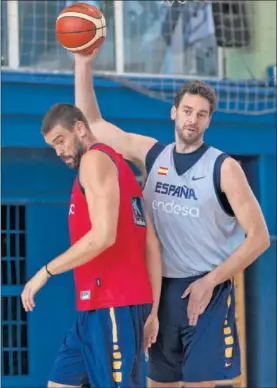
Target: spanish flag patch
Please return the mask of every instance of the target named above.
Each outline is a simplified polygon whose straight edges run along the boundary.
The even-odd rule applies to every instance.
[[[167,175],[168,173],[168,168],[166,167],[161,167],[163,166],[159,167],[158,171],[158,175]]]

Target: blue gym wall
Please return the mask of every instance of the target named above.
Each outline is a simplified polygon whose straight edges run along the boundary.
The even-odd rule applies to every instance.
[[[40,133],[42,117],[55,102],[74,102],[72,75],[40,75],[6,72],[2,72],[2,205],[26,205],[26,270],[28,279],[43,265],[65,249],[69,244],[67,225],[68,204],[74,173],[66,167],[44,143]],[[276,121],[275,114],[247,115],[216,113],[206,136],[206,142],[242,159],[251,185],[262,207],[271,235],[276,237]],[[70,327],[75,315],[75,304],[72,273],[68,273],[52,279],[37,297],[37,307],[27,318],[29,370],[27,375],[9,376],[9,370],[3,378],[2,383],[4,387],[44,387],[55,356],[66,330]],[[247,326],[248,370],[249,387],[276,387],[276,241],[272,241],[272,247],[246,272]],[[170,105],[142,94],[111,81],[97,78],[95,84],[101,110],[105,118],[127,131],[150,135],[165,143],[173,141],[173,126],[169,118]],[[2,285],[2,296],[19,296],[22,289],[20,282],[16,285]],[[261,87],[255,88],[256,98],[257,92],[262,94],[265,90]],[[241,101],[245,100],[244,89],[242,88]],[[7,325],[11,327],[15,323],[8,319]],[[13,345],[15,353],[23,350]],[[12,357],[11,352],[7,352],[7,357]],[[18,308],[21,301],[17,297]]]

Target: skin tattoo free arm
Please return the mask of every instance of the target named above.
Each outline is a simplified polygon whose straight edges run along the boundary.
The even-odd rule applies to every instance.
[[[65,252],[49,263],[47,267],[50,273],[54,275],[68,271],[93,259],[108,248],[113,245],[116,239],[119,207],[119,188],[117,168],[108,156],[99,151],[90,151],[83,156],[80,167],[80,181],[85,190],[89,211],[90,218],[93,222],[94,227],[82,238]],[[23,305],[26,311],[32,311],[35,306],[34,297],[41,287],[47,282],[49,275],[44,266],[26,285],[21,296]],[[90,168],[93,164],[94,168]]]

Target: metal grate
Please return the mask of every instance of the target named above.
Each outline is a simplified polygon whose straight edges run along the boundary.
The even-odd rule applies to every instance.
[[[26,313],[23,308],[19,296],[4,296],[2,299],[2,372],[4,376],[28,375],[28,353],[27,324],[27,320]]]
[[[1,240],[2,272],[1,270],[2,278],[2,285],[23,285],[26,281],[26,255],[25,232],[25,206],[11,206],[1,205]]]
[[[2,324],[2,370],[3,376],[16,376],[28,374],[28,349],[27,326],[27,317],[21,303],[18,286],[23,285],[26,281],[26,263],[25,218],[25,207],[14,205],[1,205],[1,248],[2,258],[1,262],[2,272],[2,283],[3,289],[1,301]],[[5,292],[5,285],[9,291],[7,296]]]

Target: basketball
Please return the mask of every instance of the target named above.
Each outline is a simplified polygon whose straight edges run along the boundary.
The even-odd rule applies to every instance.
[[[76,3],[62,10],[57,19],[56,24],[56,36],[60,44],[66,49],[74,53],[89,54],[95,49],[100,47],[106,39],[106,22],[103,14],[99,9],[91,5],[83,3]]]

